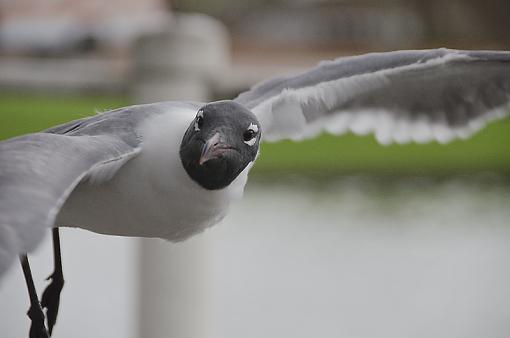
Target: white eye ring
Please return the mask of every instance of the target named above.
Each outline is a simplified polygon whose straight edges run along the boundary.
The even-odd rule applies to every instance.
[[[253,146],[256,142],[257,138],[255,137],[254,137],[248,141],[242,141],[246,144],[250,146]]]
[[[252,123],[248,126],[247,130],[248,129],[252,129],[255,133],[257,133],[259,129],[257,125]]]
[[[243,142],[248,145],[251,146],[253,146],[256,142],[257,138],[258,126],[255,124],[251,123],[243,136],[244,138]],[[249,139],[246,138],[245,134],[249,132],[252,132],[247,135],[250,135],[251,133],[251,138]]]

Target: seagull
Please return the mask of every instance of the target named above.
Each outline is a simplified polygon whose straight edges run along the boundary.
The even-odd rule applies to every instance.
[[[184,240],[217,223],[225,217],[232,202],[242,197],[248,174],[259,154],[260,141],[303,140],[325,132],[337,135],[348,132],[360,135],[373,134],[381,144],[436,141],[445,143],[455,138],[467,138],[490,121],[508,116],[510,101],[510,51],[469,51],[435,49],[376,53],[325,61],[300,74],[274,78],[256,85],[234,99],[214,102],[164,102],[120,108],[60,125],[41,132],[21,136],[0,142],[0,275],[19,257],[31,301],[28,315],[31,320],[30,338],[48,337],[52,334],[59,308],[60,293],[64,284],[60,249],[59,226],[77,227],[103,234],[160,238],[174,242]],[[35,249],[49,229],[53,233],[54,271],[40,301],[35,289],[27,254]]]

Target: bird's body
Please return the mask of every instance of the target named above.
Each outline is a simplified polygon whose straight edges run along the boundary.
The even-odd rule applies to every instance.
[[[48,228],[64,226],[79,227],[100,233],[125,236],[156,237],[174,241],[183,240],[218,222],[225,216],[231,203],[242,196],[248,173],[257,157],[261,140],[303,139],[313,137],[324,131],[337,135],[349,131],[359,135],[373,134],[381,144],[436,141],[444,143],[456,138],[465,138],[480,129],[486,122],[507,116],[510,110],[510,52],[436,49],[431,50],[376,53],[324,62],[303,73],[262,82],[234,99],[209,103],[169,102],[126,107],[72,122],[40,132],[0,142],[0,276],[19,254],[31,297],[29,316],[33,322],[30,338],[48,337],[57,317],[60,291],[63,285],[58,229],[54,229],[55,273],[42,298],[42,306],[47,308],[48,332],[44,325],[44,317],[33,284],[26,252],[32,251],[41,241]]]
[[[251,164],[226,188],[218,190],[206,190],[190,178],[179,160],[179,147],[185,131],[195,117],[197,111],[204,103],[189,103],[185,104],[168,102],[152,105],[152,109],[156,108],[155,112],[139,123],[136,128],[138,133],[143,139],[143,145],[140,153],[131,159],[120,168],[110,180],[101,177],[106,168],[91,173],[89,180],[78,185],[71,194],[61,209],[55,224],[78,227],[100,233],[113,235],[147,237],[156,237],[174,241],[180,241],[218,222],[224,217],[231,202],[241,197]],[[138,106],[129,113],[136,114],[139,109],[151,109],[150,106]],[[107,178],[113,174],[107,172]]]

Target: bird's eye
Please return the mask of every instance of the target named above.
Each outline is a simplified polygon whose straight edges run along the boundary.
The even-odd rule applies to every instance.
[[[256,131],[252,129],[247,129],[243,134],[243,139],[244,143],[250,146],[253,146],[256,142],[257,138],[256,137],[257,131]]]
[[[195,120],[194,127],[195,131],[199,131],[203,125],[203,112],[204,111],[200,110],[197,115],[196,119]]]
[[[249,141],[254,138],[255,134],[255,131],[251,129],[247,129],[243,134],[243,138],[245,142]]]
[[[248,127],[243,134],[243,137],[244,143],[248,144],[249,146],[253,146],[256,142],[257,138],[255,137],[257,134],[259,130],[259,128],[256,124],[252,123],[248,126]]]

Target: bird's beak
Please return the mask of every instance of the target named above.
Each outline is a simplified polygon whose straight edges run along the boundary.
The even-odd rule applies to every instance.
[[[203,165],[206,161],[220,157],[227,149],[231,149],[227,145],[223,144],[220,139],[220,133],[216,132],[213,136],[206,141],[202,148],[201,155],[199,161],[199,165]]]

